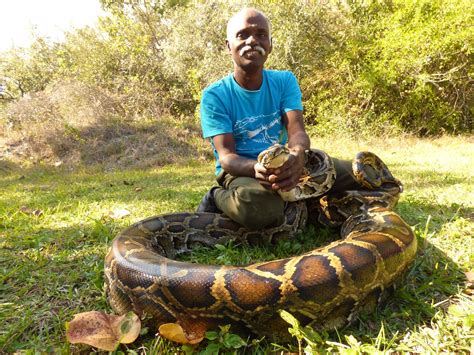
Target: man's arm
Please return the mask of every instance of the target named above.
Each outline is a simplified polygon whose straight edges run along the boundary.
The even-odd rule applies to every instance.
[[[237,154],[235,148],[235,141],[232,133],[223,134],[212,137],[214,147],[218,153],[221,166],[224,171],[234,176],[242,176],[253,177],[259,180],[261,184],[270,187],[269,178],[270,174],[274,172],[274,169],[266,169],[255,160],[243,157]]]
[[[284,124],[286,125],[288,134],[288,146],[290,150],[296,155],[302,153],[304,156],[304,152],[310,148],[310,141],[309,137],[306,132],[304,127],[303,116],[302,111],[298,110],[294,110],[286,113],[283,118]]]
[[[277,169],[269,176],[269,180],[272,184],[272,189],[276,190],[281,189],[287,191],[296,186],[302,173],[305,162],[305,151],[310,148],[310,140],[304,128],[303,115],[301,110],[288,111],[283,117],[283,121],[286,126],[288,134],[288,146],[291,154],[289,159],[281,168]]]
[[[212,138],[214,147],[218,153],[221,166],[228,173],[234,176],[244,176],[253,177],[259,180],[261,184],[275,190],[282,189],[287,191],[296,186],[302,173],[305,162],[305,151],[310,148],[310,140],[304,128],[302,111],[298,110],[294,110],[286,113],[283,118],[288,134],[288,145],[291,154],[289,159],[282,167],[275,169],[266,169],[255,160],[249,159],[238,155],[235,150],[235,141],[232,133],[217,135]]]

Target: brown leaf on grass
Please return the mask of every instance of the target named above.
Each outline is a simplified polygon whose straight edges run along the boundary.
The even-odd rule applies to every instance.
[[[467,279],[465,293],[471,295],[473,295],[474,293],[474,271],[469,271],[464,273]]]
[[[136,340],[140,332],[141,324],[139,317],[132,312],[130,312],[122,316],[111,315],[95,311],[76,314],[71,322],[66,323],[66,333],[67,339],[71,344],[80,343],[87,344],[102,350],[111,351],[115,350],[120,343],[128,344]]]
[[[26,214],[33,215],[38,217],[42,215],[43,215],[43,211],[39,209],[36,209],[30,208],[26,206],[22,206],[20,209],[20,211]]]
[[[108,212],[108,216],[114,220],[123,218],[131,214],[130,213],[128,210],[124,209],[115,209]]]
[[[469,272],[465,272],[465,275],[469,283],[474,283],[474,271],[467,271]]]
[[[183,344],[196,344],[201,342],[204,338],[204,336],[195,338],[189,336],[183,329],[180,324],[176,323],[168,323],[162,324],[159,328],[159,332],[161,336],[171,341]]]

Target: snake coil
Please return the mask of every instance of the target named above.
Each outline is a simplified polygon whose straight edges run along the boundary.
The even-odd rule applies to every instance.
[[[412,229],[392,210],[398,200],[402,187],[379,158],[370,152],[359,153],[353,161],[353,171],[361,186],[361,190],[352,190],[336,195],[329,193],[335,178],[335,169],[331,158],[322,151],[312,150],[307,152],[306,170],[296,190],[297,201],[287,203],[284,223],[257,231],[247,230],[224,215],[211,213],[176,213],[157,216],[139,222],[129,227],[115,238],[105,261],[106,291],[110,305],[117,313],[122,314],[132,310],[141,315],[145,314],[151,317],[155,325],[178,322],[189,336],[223,324],[231,324],[239,329],[248,330],[259,335],[287,337],[287,325],[278,314],[278,310],[286,310],[292,314],[304,325],[328,328],[341,325],[352,319],[357,311],[377,301],[381,292],[394,282],[407,268],[415,256],[417,245]],[[263,240],[269,242],[293,235],[305,227],[309,210],[309,221],[316,221],[331,226],[341,226],[341,239],[307,253],[289,258],[241,266],[203,265],[173,260],[178,254],[188,252],[197,244],[212,246],[234,240],[246,243]]]

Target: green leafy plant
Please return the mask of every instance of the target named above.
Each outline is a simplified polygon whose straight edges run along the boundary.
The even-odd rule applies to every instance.
[[[292,315],[288,312],[284,310],[280,310],[280,315],[290,326],[288,329],[289,333],[294,337],[295,337],[298,343],[298,350],[301,355],[303,352],[303,346],[306,344],[304,348],[304,352],[309,354],[316,350],[323,343],[324,343],[323,339],[319,333],[310,327],[307,326],[303,327],[301,326],[299,321]]]
[[[230,324],[225,326],[219,326],[219,331],[210,331],[206,332],[205,337],[207,343],[204,349],[199,351],[199,355],[231,354],[237,354],[237,350],[247,345],[247,342],[245,341],[238,335],[230,332]],[[186,354],[190,354],[195,353],[195,348],[189,345],[183,345],[182,349]]]
[[[448,313],[454,318],[452,319],[459,322],[468,329],[474,329],[474,303],[467,303],[464,305],[454,304],[449,306]]]

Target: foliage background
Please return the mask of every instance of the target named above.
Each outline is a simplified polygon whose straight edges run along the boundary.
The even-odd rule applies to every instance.
[[[194,210],[212,181],[210,146],[201,139],[197,111],[202,88],[233,69],[224,44],[226,21],[232,13],[246,4],[262,9],[273,22],[274,49],[267,67],[292,70],[298,77],[303,94],[306,124],[316,146],[342,158],[351,158],[354,151],[376,150],[405,184],[406,189],[396,210],[414,229],[420,244],[419,256],[404,283],[387,306],[339,333],[324,333],[314,337],[298,336],[315,352],[366,353],[401,352],[434,353],[473,353],[473,317],[472,283],[467,287],[464,272],[473,270],[473,145],[472,29],[474,6],[469,0],[448,0],[242,1],[101,0],[108,13],[97,28],[83,28],[67,34],[65,42],[55,43],[38,37],[31,47],[0,53],[0,249],[0,320],[0,352],[90,352],[90,348],[72,347],[64,341],[64,323],[76,313],[98,308],[108,310],[103,292],[103,259],[111,239],[126,226],[152,214]],[[122,349],[128,353],[171,353],[179,350],[150,331],[146,342],[138,348]],[[296,351],[294,344],[284,349],[277,344],[252,344],[248,347],[262,352]],[[110,210],[127,208],[132,214],[121,221],[111,219]],[[226,253],[218,250],[219,258],[246,257],[240,250],[229,246]]]
[[[109,15],[100,19],[99,28],[84,28],[68,33],[64,42],[53,43],[39,37],[29,48],[0,53],[0,81],[6,89],[0,96],[0,136],[5,137],[2,154],[9,158],[28,156],[36,162],[70,161],[93,164],[101,154],[111,164],[125,164],[126,156],[133,155],[140,164],[159,164],[164,155],[157,153],[167,145],[159,143],[150,148],[150,139],[159,132],[172,140],[171,152],[187,150],[185,143],[193,139],[198,148],[193,150],[193,157],[209,157],[197,140],[200,134],[197,110],[202,89],[233,69],[224,43],[227,18],[244,5],[258,7],[272,20],[274,48],[268,63],[269,68],[292,70],[298,77],[303,94],[307,127],[314,135],[343,134],[357,136],[380,135],[404,132],[419,135],[459,134],[473,131],[472,51],[474,6],[470,0],[283,1],[151,1],[101,0]],[[98,153],[105,141],[107,147],[99,154],[90,154],[90,146]],[[134,144],[121,144],[122,138]]]

